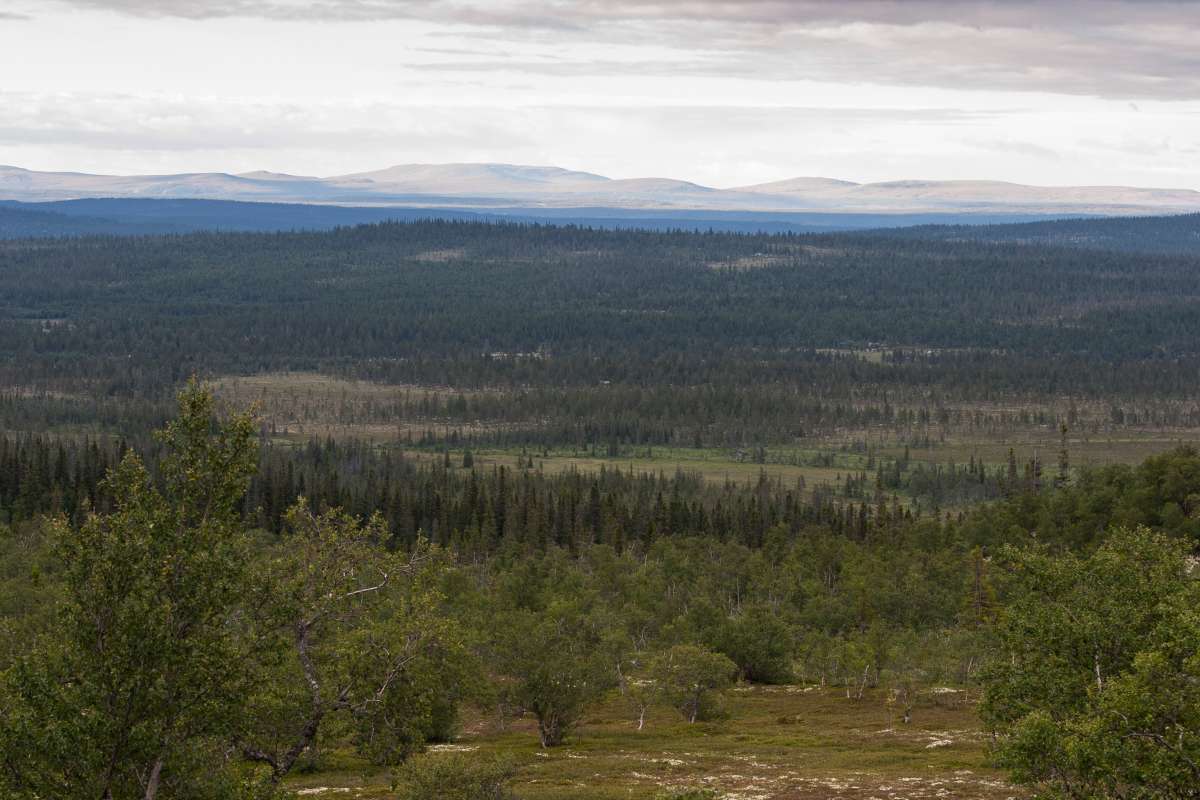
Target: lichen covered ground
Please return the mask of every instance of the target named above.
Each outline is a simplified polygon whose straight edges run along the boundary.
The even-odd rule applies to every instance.
[[[657,709],[638,732],[632,714],[617,695],[592,711],[574,737],[564,746],[546,751],[539,747],[532,719],[520,719],[501,728],[487,713],[472,714],[456,744],[435,746],[434,750],[462,750],[481,756],[506,753],[520,766],[512,788],[525,800],[612,799],[648,800],[668,789],[708,787],[727,800],[922,800],[927,797],[960,800],[999,800],[1024,797],[986,762],[986,741],[971,703],[958,693],[924,693],[908,725],[900,722],[898,710],[883,693],[869,693],[861,700],[846,699],[844,691],[811,687],[740,687],[726,697],[727,720],[689,725],[668,709]],[[295,777],[292,786],[312,797],[379,798],[391,796],[389,773],[359,765],[347,756],[331,754],[322,770]]]

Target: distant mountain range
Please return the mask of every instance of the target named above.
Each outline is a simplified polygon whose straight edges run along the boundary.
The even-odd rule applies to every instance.
[[[389,207],[479,209],[523,208],[552,210],[594,208],[657,211],[711,211],[897,214],[944,214],[1124,215],[1200,212],[1200,191],[1109,186],[1041,187],[994,181],[895,181],[863,184],[831,179],[803,177],[761,184],[720,189],[668,178],[611,179],[597,174],[550,167],[497,164],[411,164],[370,172],[320,178],[267,172],[115,176],[65,172],[40,172],[0,165],[0,200],[43,202],[88,198],[197,199]]]

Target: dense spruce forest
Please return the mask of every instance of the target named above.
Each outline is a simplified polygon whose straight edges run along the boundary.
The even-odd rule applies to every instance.
[[[619,382],[703,384],[741,362],[732,378],[772,379],[790,370],[821,369],[821,350],[883,344],[915,359],[913,379],[967,386],[989,367],[1005,388],[1045,388],[1053,380],[1078,380],[1094,391],[1101,382],[1073,372],[1085,361],[1159,363],[1185,368],[1196,360],[1196,255],[1171,255],[863,236],[766,236],[608,231],[538,226],[419,222],[356,227],[313,234],[200,234],[164,237],[17,241],[2,250],[4,346],[38,374],[80,362],[72,374],[94,375],[119,387],[176,378],[190,368],[249,370],[310,367],[341,368],[380,378],[478,384],[536,382],[574,385]]]
[[[942,241],[964,240],[969,241],[1079,247],[1130,252],[1194,255],[1200,245],[1200,224],[1195,213],[1160,217],[1103,217],[1036,221],[1009,224],[969,225],[919,225],[876,233],[890,237]]]
[[[30,203],[0,200],[0,240],[59,236],[177,234],[199,231],[278,231],[328,230],[336,227],[389,221],[450,220],[499,223],[571,225],[608,229],[715,231],[767,234],[825,232],[907,227],[916,225],[999,224],[1047,219],[1048,214],[923,212],[907,213],[771,212],[675,209],[671,210],[526,206],[480,208],[352,206],[194,199],[122,198],[111,197]],[[425,202],[437,200],[426,195]]]
[[[963,797],[1010,797],[1028,789],[1051,798],[1188,798],[1200,783],[1200,630],[1195,560],[1200,551],[1200,247],[1182,247],[1200,218],[1185,217],[995,229],[764,235],[420,221],[311,232],[18,239],[0,245],[0,796],[19,798],[276,798],[333,791],[410,800],[597,797],[746,798],[747,771],[787,767],[848,740],[849,774],[877,797],[920,765],[922,782],[956,774]],[[1081,224],[1120,241],[1070,235]]]
[[[430,418],[492,423],[491,430],[537,432],[540,441],[594,438],[683,444],[710,441],[780,442],[845,425],[907,425],[941,412],[947,402],[1035,406],[1055,417],[1090,402],[1106,423],[1126,417],[1179,427],[1197,424],[1194,388],[1200,369],[1199,255],[861,235],[760,235],[640,232],[452,222],[418,222],[345,228],[326,233],[250,234],[199,233],[182,236],[12,241],[0,248],[0,366],[9,405],[36,394],[48,395],[57,411],[12,412],[112,419],[109,398],[127,407],[156,400],[160,422],[169,410],[171,389],[188,376],[311,370],[387,383],[444,387],[456,392]],[[1143,241],[1197,221],[1187,218],[1140,221]],[[976,407],[977,424],[1007,424],[994,408]]]

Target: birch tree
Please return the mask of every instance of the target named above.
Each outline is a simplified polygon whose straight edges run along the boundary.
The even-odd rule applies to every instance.
[[[246,683],[235,612],[244,593],[248,553],[238,507],[257,457],[251,416],[241,414],[217,425],[212,396],[193,381],[179,396],[179,417],[157,435],[165,451],[156,483],[139,457],[129,452],[106,480],[116,509],[111,514],[90,516],[78,531],[59,519],[50,525],[56,558],[63,569],[63,595],[56,624],[5,672],[0,697],[0,785],[10,797],[102,800],[194,796],[222,780],[210,758],[234,723]]]
[[[1096,553],[1086,556],[1032,552],[1010,553],[1016,593],[999,622],[1001,652],[985,672],[984,720],[996,736],[996,755],[1018,782],[1034,786],[1043,796],[1082,799],[1195,797],[1200,776],[1200,585],[1190,572],[1186,545],[1145,529],[1114,531]]]
[[[428,720],[431,693],[454,691],[454,670],[429,670],[430,663],[457,658],[461,648],[449,619],[439,612],[440,595],[434,582],[440,563],[438,552],[424,545],[412,554],[392,553],[382,546],[389,536],[378,514],[364,524],[336,509],[317,515],[301,499],[287,515],[287,534],[262,565],[251,605],[258,636],[253,648],[258,685],[248,698],[246,724],[238,737],[238,749],[246,760],[265,767],[265,782],[275,785],[318,746],[321,733],[333,723],[341,732],[352,731],[360,747],[385,762],[397,762],[423,743],[422,724]],[[416,680],[423,683],[419,692],[411,691]]]

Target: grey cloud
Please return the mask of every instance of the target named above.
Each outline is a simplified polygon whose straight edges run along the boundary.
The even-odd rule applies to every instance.
[[[1132,17],[1148,21],[1176,21],[1187,12],[1192,0],[968,0],[701,0],[572,0],[293,0],[60,0],[63,4],[151,16],[217,17],[238,16],[276,17],[294,15],[311,17],[358,18],[426,17],[494,24],[563,27],[589,26],[602,21],[711,19],[765,23],[875,22],[885,24],[911,24],[942,21],[981,26],[1030,26],[1051,20],[1075,24],[1092,21],[1129,22]]]
[[[667,77],[694,76],[776,80],[821,80],[951,88],[1032,91],[1127,98],[1200,99],[1200,49],[1194,51],[1176,43],[1161,41],[1131,42],[1123,46],[1118,68],[1113,66],[1113,51],[1106,47],[1072,46],[1072,41],[1057,35],[992,37],[959,34],[950,31],[893,37],[878,33],[869,47],[856,47],[826,35],[797,31],[777,37],[773,47],[748,43],[744,47],[698,53],[695,57],[646,59],[498,58],[481,52],[482,58],[406,64],[407,68],[425,71],[494,73],[500,70],[535,75],[582,76],[631,75]]]
[[[950,108],[843,108],[792,106],[729,106],[682,105],[611,109],[615,114],[653,116],[689,125],[705,123],[717,117],[729,127],[743,126],[749,128],[817,122],[826,125],[872,123],[927,124],[948,124],[995,119],[1013,111],[979,111]],[[577,109],[597,112],[610,110],[590,107]]]
[[[501,28],[534,28],[560,31],[578,29],[586,19],[569,14],[552,13],[552,9],[535,2],[496,3],[480,2],[462,3],[443,0],[318,0],[312,3],[301,0],[59,0],[63,5],[111,11],[123,14],[153,18],[173,17],[196,20],[238,17],[280,20],[375,21],[394,19],[414,19]]]
[[[692,57],[651,62],[636,56],[616,65],[579,63],[530,60],[524,54],[478,66],[544,74],[605,74],[603,70],[657,74],[733,75],[763,80],[801,79],[1063,93],[1128,98],[1198,99],[1200,91],[1200,2],[1185,0],[829,0],[321,0],[311,3],[298,0],[59,0],[69,5],[151,17],[215,18],[222,17],[347,21],[402,19],[439,23],[455,34],[479,37],[492,49],[525,40],[671,47]],[[464,70],[466,62],[441,67],[450,70]]]
[[[378,0],[108,0],[58,0],[63,4],[154,17],[218,18],[239,16],[284,19],[378,20],[404,18],[488,26],[588,30],[599,27],[633,23],[682,23],[705,21],[736,25],[801,26],[860,23],[909,26],[931,23],[946,23],[981,28],[1005,27],[1026,29],[1044,26],[1085,27],[1097,25],[1177,25],[1197,21],[1197,8],[1191,0],[914,0],[662,0]]]

